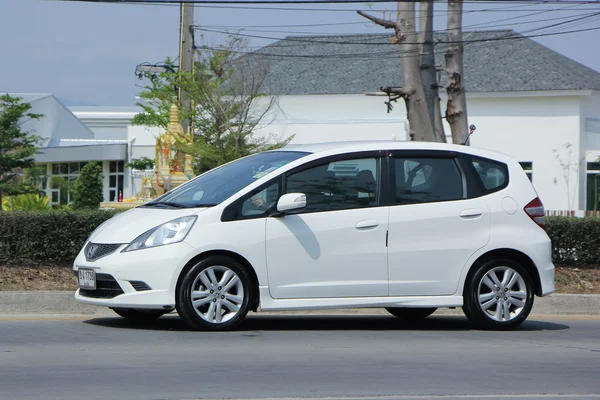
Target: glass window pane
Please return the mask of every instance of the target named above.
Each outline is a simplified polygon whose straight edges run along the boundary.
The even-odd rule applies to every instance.
[[[63,189],[61,187],[60,192],[60,204],[68,204],[68,203],[69,197],[68,199],[69,194],[68,191],[69,193],[68,187]]]
[[[303,212],[314,212],[357,208],[373,206],[377,204],[379,166],[378,160],[374,158],[347,160],[322,165],[299,172],[287,178],[287,184],[286,193],[296,192],[303,193],[307,196],[307,206]]]
[[[519,163],[523,169],[523,170],[528,171],[532,170],[532,162],[519,162]]]
[[[476,171],[484,187],[488,193],[490,193],[505,187],[508,177],[508,171],[506,165],[502,163],[490,160],[482,159],[472,159],[472,164]]]
[[[463,198],[463,187],[462,178],[454,160],[450,158],[395,158],[394,163],[395,168],[396,204],[410,204],[434,202],[459,200]]]
[[[58,175],[59,173],[59,164],[52,164],[52,175]]]
[[[116,176],[114,175],[110,176],[109,177],[109,187],[111,188],[115,188],[117,187],[116,180]]]
[[[220,203],[255,181],[266,176],[271,176],[277,169],[290,162],[307,155],[309,153],[286,151],[271,151],[257,154],[237,160],[231,163],[208,172],[190,182],[177,187],[162,197],[160,201],[195,204],[211,204],[215,205]],[[198,193],[202,193],[202,201],[197,200]]]
[[[109,201],[116,201],[116,191],[114,190],[110,190],[109,193]]]
[[[66,163],[63,163],[59,164],[59,173],[63,175],[67,175],[68,173],[68,164]]]
[[[109,172],[112,173],[116,173],[117,171],[117,166],[115,161],[111,161],[110,163],[109,161]]]
[[[118,180],[118,184],[117,186],[119,190],[121,190],[123,189],[123,185],[124,177],[123,175],[119,175],[117,176]]]
[[[268,210],[276,206],[279,195],[279,183],[275,183],[259,192],[254,194],[243,202],[241,214],[245,217],[251,217],[264,216]]]
[[[69,174],[79,174],[79,163],[70,163],[69,166]]]
[[[117,162],[118,172],[122,173],[123,171],[124,173],[124,161],[119,161]]]
[[[590,171],[600,171],[600,162],[591,162],[587,163],[587,170]]]
[[[600,210],[600,173],[598,174],[587,174],[586,197],[586,210]]]
[[[59,192],[57,191],[52,191],[51,194],[51,202],[54,203],[58,203],[59,201]]]

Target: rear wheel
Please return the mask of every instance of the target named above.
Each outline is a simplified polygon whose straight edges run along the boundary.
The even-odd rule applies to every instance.
[[[186,272],[181,282],[177,295],[177,310],[180,316],[187,325],[193,329],[204,330],[231,330],[238,326],[245,317],[249,310],[252,291],[251,281],[245,269],[233,259],[223,256],[211,256],[202,260]]]
[[[116,308],[112,308],[113,311],[120,316],[132,322],[139,323],[147,323],[152,322],[164,315],[168,311],[158,310],[134,309]]]
[[[423,320],[437,310],[437,308],[386,308],[387,311],[393,315],[406,322],[417,322]]]
[[[533,306],[534,298],[532,281],[527,271],[517,262],[507,259],[499,259],[485,262],[476,269],[467,280],[463,294],[464,300],[463,311],[469,320],[485,329],[493,329],[502,330],[515,328],[525,321]]]

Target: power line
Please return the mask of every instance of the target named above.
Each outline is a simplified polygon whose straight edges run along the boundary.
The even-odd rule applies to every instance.
[[[308,35],[326,35],[331,34],[330,32],[300,31],[280,30],[258,29],[247,29],[243,27],[203,25],[202,24],[201,28],[212,29],[222,28],[222,30],[227,32],[231,31],[248,32],[279,33],[299,34]],[[495,23],[503,20],[498,20],[491,22],[480,23],[463,26],[463,30],[467,28],[477,27],[482,28],[493,28],[509,26],[513,26],[531,24],[568,19],[574,17],[571,15],[565,16],[540,19],[508,23]],[[358,24],[373,25],[369,20],[364,22],[356,23],[350,23],[353,24]],[[594,16],[598,13],[588,13],[584,16]],[[447,28],[446,30],[439,30],[435,32],[447,32]],[[337,24],[321,24],[326,26],[336,25]],[[276,26],[265,26],[269,28]],[[337,25],[346,25],[342,23]],[[259,28],[264,26],[256,26]]]
[[[337,41],[307,39],[300,37],[277,37],[258,35],[239,33],[233,33],[225,31],[196,27],[193,29],[207,32],[218,33],[244,37],[271,40],[297,42],[319,44],[366,45],[370,46],[388,45],[391,43],[373,42],[359,42]],[[555,33],[532,35],[520,35],[511,39],[522,38],[537,37],[548,36],[558,34],[564,34],[582,32],[589,30],[595,30],[599,28],[591,28],[587,29],[570,31]],[[459,43],[470,43],[506,40],[506,38],[489,38],[487,39],[464,40]],[[422,44],[419,42],[402,42],[402,44]],[[448,41],[439,41],[436,43],[455,43]],[[544,29],[544,27],[536,28],[530,31],[540,30]]]
[[[330,54],[317,54],[313,55],[301,54],[287,54],[268,52],[270,45],[262,48],[266,51],[246,51],[238,50],[233,52],[237,54],[261,57],[284,58],[313,59],[338,59],[369,58],[376,57],[382,59],[396,59],[406,57],[420,57],[418,53],[413,55],[404,53],[399,49],[389,50],[380,52],[360,53]],[[506,35],[492,38],[477,40],[464,40],[465,48],[470,46],[479,45],[487,47],[495,45],[496,42],[506,40],[519,40],[531,38],[561,35],[600,30],[600,26],[587,28],[559,32],[535,34],[533,35]],[[200,49],[214,51],[223,50],[222,48],[205,46]],[[445,50],[433,51],[437,55],[443,54]],[[272,46],[273,51],[279,47],[290,47],[288,46]],[[391,43],[385,43],[389,46],[395,46]],[[333,42],[338,44],[341,42]]]
[[[53,1],[72,2],[78,2],[112,4],[158,6],[179,7],[181,3],[188,4],[192,4],[196,7],[219,9],[254,10],[275,11],[302,11],[335,12],[350,12],[354,13],[356,9],[330,8],[309,8],[287,7],[287,5],[302,4],[324,5],[333,4],[355,4],[364,3],[364,0],[335,0],[331,1],[315,0],[252,0],[248,1],[238,0],[176,0],[172,1],[158,0],[55,0]],[[473,0],[463,2],[466,4],[478,4],[517,3],[523,6],[554,4],[600,4],[598,0],[591,1],[575,0]],[[471,12],[521,12],[521,10],[514,10],[515,6],[475,10],[465,10],[464,13]],[[386,0],[377,0],[373,3],[394,3],[398,1]],[[372,9],[362,9],[365,11],[377,12],[390,10]],[[266,7],[260,5],[269,5],[269,4],[286,6],[284,7]],[[558,9],[540,10],[541,11],[559,11],[562,9]],[[597,8],[581,9],[581,10],[593,11]],[[420,0],[403,0],[417,2]],[[436,2],[441,2],[444,0],[436,0]]]
[[[366,0],[61,0],[64,1],[71,1],[97,3],[132,4],[165,4],[169,5],[192,4],[230,4],[239,5],[254,4],[277,4],[281,5],[292,4],[319,4],[323,5],[334,4],[355,4],[357,3],[364,4]],[[600,4],[599,0],[467,0],[462,3],[469,4],[480,4],[484,3],[491,4],[500,4],[504,3],[521,4]],[[386,3],[409,2],[419,3],[421,0],[369,0],[368,3]],[[438,3],[445,0],[433,0]]]

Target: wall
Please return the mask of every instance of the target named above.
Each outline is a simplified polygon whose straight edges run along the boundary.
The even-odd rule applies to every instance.
[[[471,139],[471,145],[494,150],[508,154],[519,161],[531,161],[533,165],[533,183],[547,209],[582,209],[580,202],[581,180],[577,172],[578,161],[581,157],[580,146],[579,97],[574,96],[554,96],[548,97],[498,98],[475,98],[468,102],[469,122],[477,126],[477,130]]]
[[[255,132],[260,135],[265,136],[273,135],[284,138],[294,135],[291,144],[299,144],[340,141],[371,140],[407,140],[406,114],[402,100],[393,104],[394,108],[391,112],[387,114],[385,103],[388,96],[345,95],[303,95],[301,96],[280,96],[278,106],[261,121],[265,124]]]
[[[477,129],[471,140],[471,145],[507,153],[519,161],[529,161],[533,163],[533,182],[547,209],[568,209],[571,202],[573,209],[583,209],[585,205],[585,172],[583,167],[578,180],[576,172],[571,171],[568,175],[570,193],[569,200],[563,172],[554,150],[558,151],[564,161],[567,157],[567,150],[562,146],[570,142],[572,164],[585,155],[583,150],[596,149],[600,150],[600,133],[586,133],[585,141],[580,140],[582,120],[581,111],[598,115],[599,99],[597,95],[589,100],[582,99],[582,93],[567,95],[550,92],[540,97],[539,93],[475,94],[468,96],[469,123],[476,125]],[[287,137],[295,135],[291,143],[297,144],[333,141],[364,140],[407,140],[406,113],[403,100],[393,103],[394,109],[388,114],[385,106],[386,96],[348,95],[310,95],[306,96],[280,96],[278,106],[263,119],[264,124],[257,131],[258,135]],[[127,140],[134,139],[130,157],[134,158],[145,157],[154,158],[154,147],[158,129],[129,125],[129,118],[122,117],[122,127],[127,127]],[[140,190],[140,180],[128,174],[125,198]],[[450,138],[450,130],[446,123],[446,134]],[[136,189],[130,190],[132,183]]]
[[[490,95],[475,94],[468,97],[469,124],[476,124],[477,130],[470,140],[473,146],[496,150],[510,155],[519,161],[533,161],[533,182],[547,209],[568,209],[571,202],[571,208],[582,208],[580,201],[580,182],[575,171],[568,173],[570,196],[569,201],[563,172],[554,150],[566,161],[568,152],[563,145],[570,142],[573,165],[580,156],[580,97],[574,95],[570,96],[519,94],[512,93],[507,95],[500,94]],[[279,96],[279,108],[265,119],[270,124],[257,131],[262,135],[272,134],[286,137],[296,134],[291,143],[303,143],[354,140],[407,140],[405,121],[406,111],[402,100],[395,103],[392,113],[387,113],[385,103],[388,97],[358,95],[315,95],[311,96]],[[451,142],[449,125],[445,124],[446,134]]]

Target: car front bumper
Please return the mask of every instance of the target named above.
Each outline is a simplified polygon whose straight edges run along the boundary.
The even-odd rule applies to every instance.
[[[182,242],[174,244],[124,253],[120,252],[127,246],[123,245],[113,253],[94,261],[88,261],[81,250],[73,265],[73,269],[76,274],[80,267],[96,270],[96,290],[78,289],[75,294],[75,299],[79,302],[87,304],[116,308],[173,309],[175,305],[175,294],[176,286],[179,275],[185,266],[198,252],[186,242]]]

